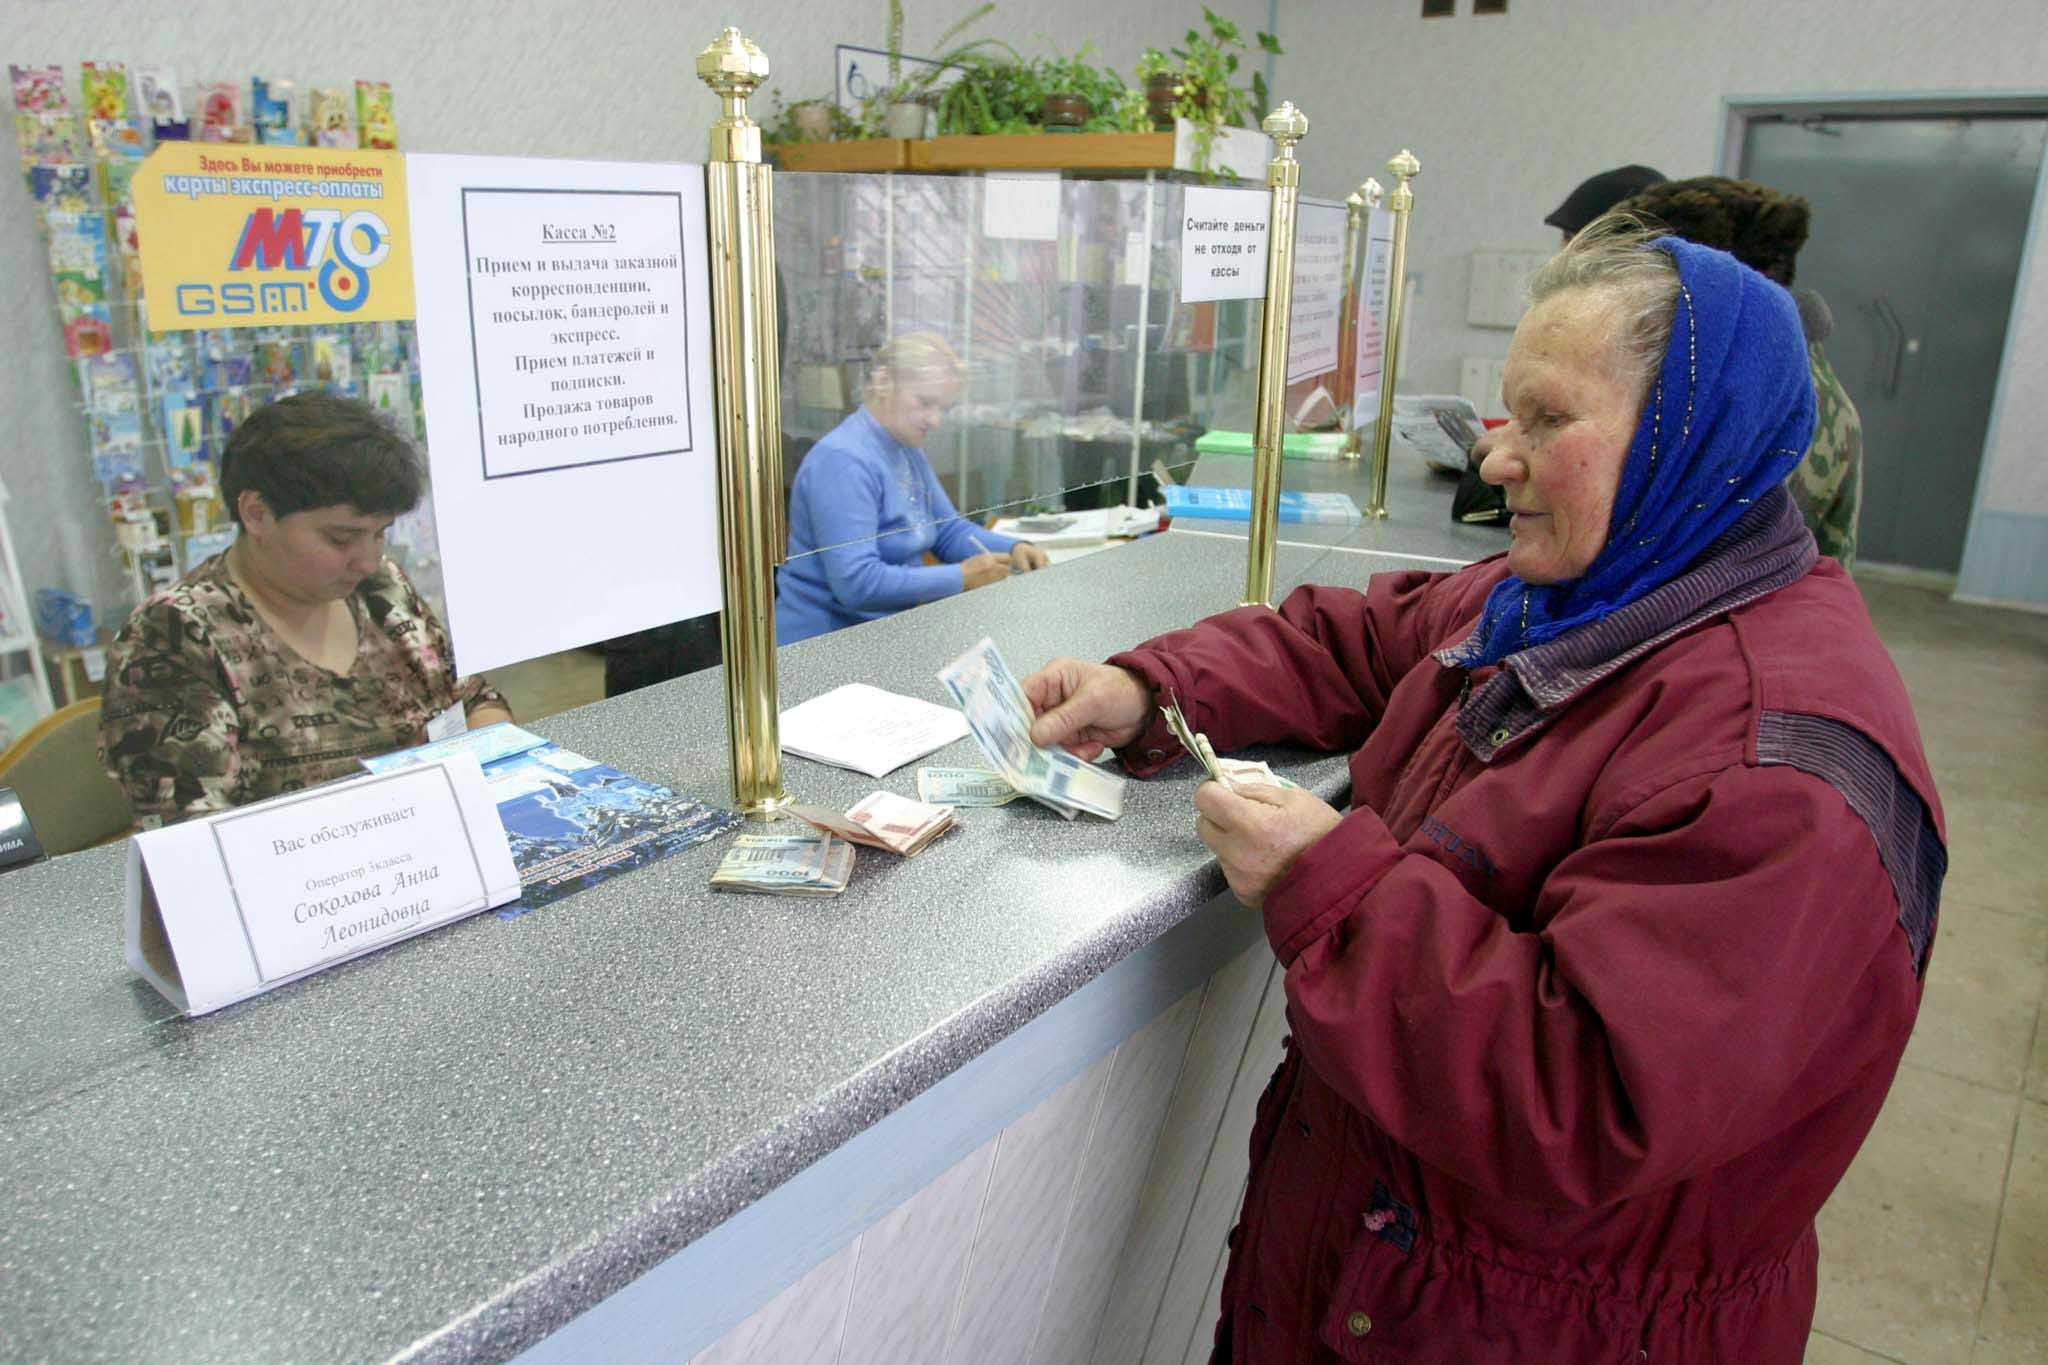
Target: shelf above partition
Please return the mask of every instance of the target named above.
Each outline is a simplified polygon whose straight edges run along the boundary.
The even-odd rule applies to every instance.
[[[1071,172],[1136,171],[1191,171],[1194,152],[1190,130],[1134,133],[1041,133],[945,136],[911,140],[873,139],[770,145],[784,170],[842,172],[907,171],[937,173],[1001,170],[1037,170]],[[1262,175],[1271,144],[1261,132],[1235,128],[1221,130],[1211,154],[1224,166],[1249,167],[1248,176]]]
[[[765,152],[777,160],[782,170],[808,172],[863,173],[902,171],[911,168],[909,149],[913,144],[901,139],[853,139],[767,145]]]

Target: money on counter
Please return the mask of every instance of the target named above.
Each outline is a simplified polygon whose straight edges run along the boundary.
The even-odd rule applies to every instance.
[[[1022,795],[997,772],[985,769],[958,767],[925,767],[918,770],[917,779],[920,800],[927,803],[958,807],[991,807],[1004,805]]]
[[[1021,686],[990,639],[985,638],[941,671],[938,677],[960,707],[977,742],[1010,786],[1069,819],[1083,811],[1111,820],[1121,817],[1125,781],[1062,750],[1041,748],[1028,737],[1034,714]]]
[[[839,894],[847,885],[853,866],[853,845],[823,832],[744,833],[736,837],[711,879],[713,889],[797,896],[826,896]]]
[[[957,822],[950,806],[927,804],[885,791],[876,791],[865,798],[843,815],[821,807],[793,804],[785,808],[787,813],[839,839],[881,849],[907,857],[914,856]]]

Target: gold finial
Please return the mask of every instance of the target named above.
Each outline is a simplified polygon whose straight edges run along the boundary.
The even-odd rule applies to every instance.
[[[1409,182],[1420,174],[1420,161],[1405,148],[1388,162],[1387,170],[1396,178],[1395,188],[1388,197],[1388,206],[1396,212],[1405,211],[1413,206],[1413,194]]]
[[[1293,145],[1306,137],[1309,131],[1309,119],[1289,101],[1283,101],[1281,105],[1266,116],[1262,124],[1263,131],[1278,144],[1280,156],[1290,156]]]
[[[1378,208],[1382,203],[1384,192],[1378,181],[1374,178],[1368,177],[1358,188],[1356,195],[1361,198],[1367,208]]]
[[[761,135],[759,126],[749,116],[745,102],[769,75],[770,67],[764,52],[735,27],[727,26],[718,38],[700,53],[696,62],[698,76],[725,102],[722,117],[711,129],[711,161],[759,161],[761,157]]]

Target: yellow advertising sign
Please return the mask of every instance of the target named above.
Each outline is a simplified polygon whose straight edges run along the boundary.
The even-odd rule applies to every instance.
[[[412,319],[415,305],[404,157],[401,153],[306,147],[169,142],[158,144],[132,182],[149,326],[158,331]]]

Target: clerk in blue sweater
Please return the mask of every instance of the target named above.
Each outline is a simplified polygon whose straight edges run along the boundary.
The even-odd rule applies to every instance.
[[[961,362],[945,341],[931,331],[899,335],[879,349],[871,363],[862,405],[808,452],[793,484],[788,562],[780,569],[777,604],[778,643],[790,643],[1045,567],[1046,554],[1031,544],[976,527],[958,515],[921,448],[964,387]],[[927,550],[941,563],[923,563]]]

